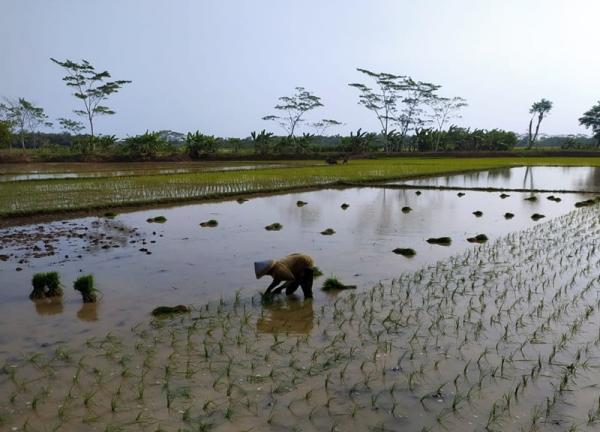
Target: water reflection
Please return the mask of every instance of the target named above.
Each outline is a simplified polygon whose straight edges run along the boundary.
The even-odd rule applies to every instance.
[[[45,316],[55,315],[63,313],[64,308],[62,300],[59,296],[56,298],[50,298],[38,300],[34,300],[35,309],[38,315]]]
[[[288,296],[286,297],[276,298],[272,301],[263,305],[263,310],[261,316],[257,319],[256,328],[259,333],[275,333],[298,334],[309,334],[314,326],[314,320],[313,299],[302,299],[297,296]]]
[[[98,303],[83,303],[81,307],[77,313],[77,317],[82,321],[89,322],[93,322],[98,320]]]

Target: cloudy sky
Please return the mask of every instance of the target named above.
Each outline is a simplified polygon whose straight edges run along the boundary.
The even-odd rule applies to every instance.
[[[62,71],[48,59],[86,59],[99,69],[108,69],[116,79],[129,79],[133,81],[108,103],[118,114],[97,121],[98,131],[125,136],[151,130],[170,129],[180,131],[197,130],[222,136],[247,136],[250,131],[267,127],[277,132],[277,126],[260,120],[263,115],[271,114],[279,96],[290,94],[295,86],[303,86],[320,96],[325,106],[311,113],[309,119],[334,118],[347,124],[336,132],[346,133],[359,127],[377,132],[377,124],[371,113],[357,105],[357,92],[346,84],[363,80],[356,67],[405,75],[442,85],[441,96],[463,96],[470,103],[457,123],[464,126],[507,129],[522,133],[526,131],[531,103],[543,97],[554,101],[554,109],[542,127],[542,132],[553,134],[586,132],[577,124],[578,117],[600,99],[600,63],[599,0],[167,0],[0,0],[0,97],[24,97],[45,108],[52,118],[70,116],[77,103],[61,81]]]

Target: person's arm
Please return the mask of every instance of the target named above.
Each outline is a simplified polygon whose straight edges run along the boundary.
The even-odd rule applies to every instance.
[[[281,281],[278,279],[274,278],[272,282],[268,287],[264,294],[265,295],[270,295],[272,291]]]

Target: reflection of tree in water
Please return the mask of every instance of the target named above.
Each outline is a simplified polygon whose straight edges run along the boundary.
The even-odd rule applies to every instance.
[[[505,180],[507,184],[512,175],[512,168],[498,168],[500,169],[496,169],[490,170],[488,172],[488,178],[490,179],[497,180]]]
[[[36,311],[39,315],[44,316],[61,314],[64,308],[61,298],[47,298],[45,299],[35,300],[34,302]]]
[[[314,320],[313,299],[301,299],[294,296],[284,298],[276,298],[272,301],[263,305],[263,310],[261,316],[257,319],[256,328],[259,333],[280,333],[303,334],[309,334],[314,326]]]
[[[582,190],[586,190],[590,191],[593,190],[597,191],[600,190],[600,168],[596,167],[590,167],[588,170],[588,175],[582,179],[578,179],[576,183],[577,189]]]
[[[527,189],[528,188],[527,184],[527,180],[529,177],[529,189],[532,190],[534,189],[533,172],[533,168],[528,166],[527,166],[525,170],[525,172],[523,180],[523,189]]]
[[[82,321],[93,322],[98,320],[98,303],[83,303],[81,307],[77,313],[77,317]]]

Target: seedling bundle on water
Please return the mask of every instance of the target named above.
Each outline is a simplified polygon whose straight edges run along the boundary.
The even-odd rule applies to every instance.
[[[32,300],[38,300],[46,298],[58,297],[63,295],[63,290],[60,281],[59,274],[56,272],[48,272],[46,273],[38,273],[33,276],[32,281],[33,290],[28,297]]]
[[[98,290],[95,288],[93,275],[88,275],[82,276],[75,280],[74,285],[74,289],[81,293],[82,297],[84,303],[95,303],[97,300],[97,296]]]
[[[155,216],[157,217],[149,218],[148,217],[147,222],[150,223],[165,223],[167,220],[167,218],[163,216]]]
[[[218,225],[218,221],[214,219],[210,219],[210,220],[203,222],[200,223],[200,226],[203,227],[217,227]]]
[[[273,223],[271,224],[266,226],[265,229],[268,231],[278,231],[282,229],[283,227],[284,226],[279,223]]]
[[[346,289],[356,289],[356,285],[346,285],[341,282],[334,276],[333,276],[326,279],[322,286],[322,290],[325,291],[348,290]]]

